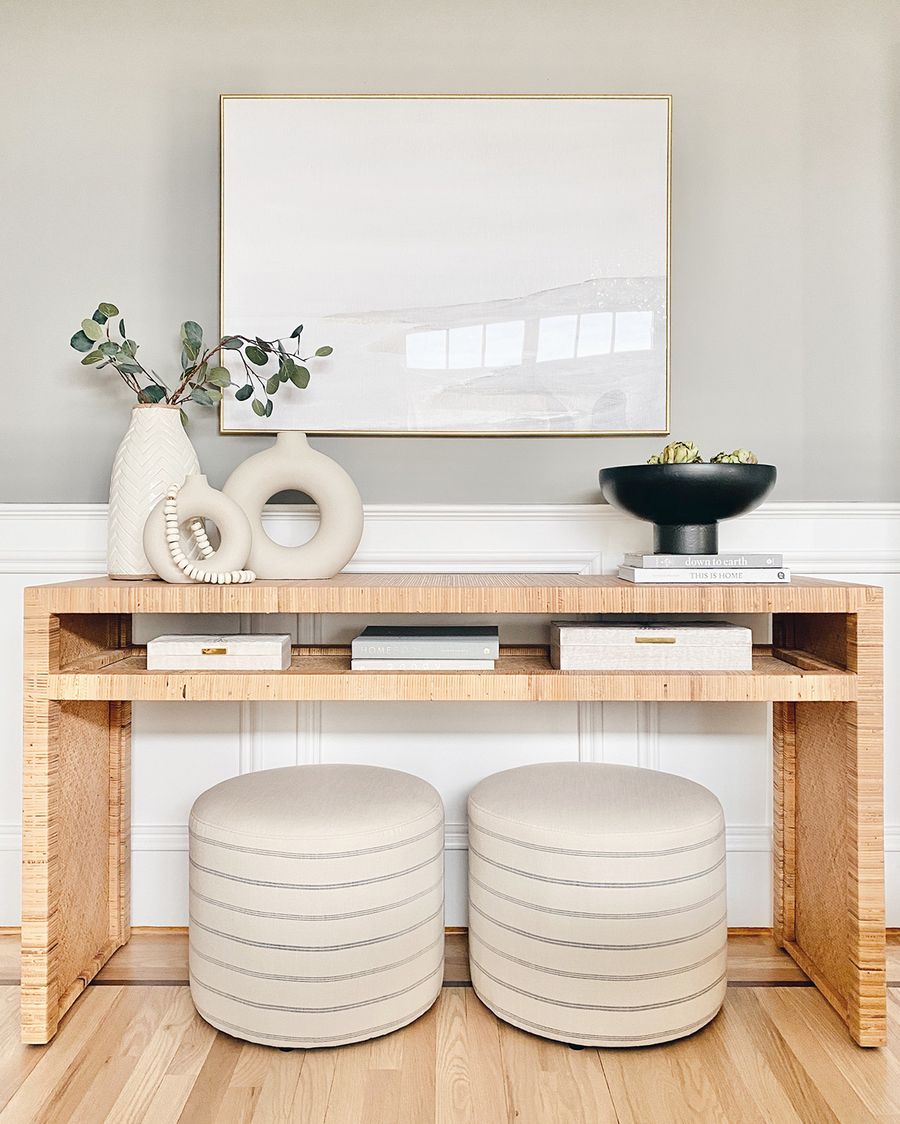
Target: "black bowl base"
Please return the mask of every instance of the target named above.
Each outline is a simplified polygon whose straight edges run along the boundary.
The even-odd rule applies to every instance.
[[[718,550],[718,523],[708,524],[654,524],[654,553],[665,554],[716,554]]]

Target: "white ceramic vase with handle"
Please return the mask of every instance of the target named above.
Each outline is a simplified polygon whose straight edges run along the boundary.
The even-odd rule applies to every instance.
[[[115,455],[111,476],[108,515],[108,573],[111,578],[131,580],[156,576],[143,548],[143,532],[148,516],[172,484],[181,485],[187,475],[199,472],[199,461],[181,422],[179,406],[139,404],[133,408],[129,427]]]

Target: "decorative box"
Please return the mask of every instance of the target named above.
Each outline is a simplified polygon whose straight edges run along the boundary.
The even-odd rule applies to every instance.
[[[147,646],[147,670],[287,670],[291,664],[291,637],[286,634],[255,635],[238,634],[232,635],[164,635],[150,641]]]
[[[719,622],[699,622],[646,624],[598,622],[552,622],[551,627],[551,665],[562,670],[752,670],[752,636],[750,628]]]

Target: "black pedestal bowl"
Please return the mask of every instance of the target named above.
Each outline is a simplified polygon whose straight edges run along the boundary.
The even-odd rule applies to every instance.
[[[777,472],[775,466],[760,464],[698,464],[631,465],[601,469],[599,475],[601,491],[608,502],[632,515],[654,523],[654,552],[678,554],[700,553],[713,554],[718,551],[718,521],[749,512],[764,499],[775,483]]]

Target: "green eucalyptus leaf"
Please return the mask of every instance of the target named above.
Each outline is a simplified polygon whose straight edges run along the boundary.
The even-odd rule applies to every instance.
[[[125,373],[137,375],[142,373],[142,368],[138,365],[134,363],[120,360],[116,364],[117,369]]]
[[[102,352],[97,351],[92,351],[81,360],[82,365],[91,365],[100,362],[103,358]]]
[[[294,364],[290,376],[291,382],[300,389],[304,389],[308,386],[310,379],[310,373],[306,367]]]
[[[274,374],[266,381],[266,390],[267,394],[271,395],[276,393],[280,384],[280,379],[278,374]]]
[[[220,347],[228,350],[239,349],[243,346],[243,342],[238,336],[232,336],[230,337],[223,337],[220,342]]]
[[[123,339],[122,343],[119,345],[121,353],[133,358],[135,354],[136,348],[134,341],[126,339]]]
[[[299,337],[303,331],[303,324],[296,326],[292,332],[290,338],[299,338]]]
[[[92,314],[92,319],[98,324],[102,326],[107,322],[108,318],[99,308]]]
[[[327,345],[317,348],[315,355],[318,357],[324,357],[328,356],[332,354],[334,349],[330,346]]]
[[[114,304],[107,302],[101,302],[98,307],[98,311],[103,314],[107,318],[114,317],[119,315],[119,309]]]
[[[184,428],[187,428],[189,419],[187,414],[184,409],[180,409],[180,419],[182,424]]]
[[[281,383],[286,383],[290,376],[290,372],[292,365],[292,361],[288,358],[282,358],[279,363],[278,375],[277,376]]]
[[[255,414],[261,417],[266,415],[266,408],[260,400],[254,399],[252,403],[252,408]]]
[[[263,366],[267,364],[268,360],[268,356],[263,350],[256,346],[252,345],[248,345],[245,349],[245,356],[249,361],[258,366]]]
[[[274,351],[272,344],[265,340],[259,337],[256,337],[256,342],[260,349],[267,353]]]
[[[101,354],[107,358],[114,358],[119,354],[121,349],[119,345],[113,341],[109,340],[104,340],[97,349]]]
[[[235,393],[235,399],[239,401],[244,401],[253,395],[253,388],[252,384],[248,383],[239,388]]]
[[[222,392],[218,387],[205,387],[207,393],[214,404],[218,404],[222,399]]]
[[[138,397],[140,401],[150,403],[158,403],[165,398],[165,389],[155,384],[151,384],[142,388]]]
[[[81,327],[84,334],[92,341],[98,342],[104,339],[105,335],[100,325],[93,319],[87,318],[82,321]]]
[[[70,338],[70,346],[80,352],[89,352],[93,349],[94,341],[90,338],[81,329]]]
[[[188,342],[192,345],[196,354],[199,350],[202,342],[202,329],[199,324],[193,321],[185,321],[181,327],[181,337],[183,341]]]
[[[266,402],[265,409],[265,417],[271,417],[273,410],[273,402],[270,400]]]
[[[201,387],[195,387],[189,396],[192,401],[204,406],[211,406],[215,404],[213,397],[207,390]]]
[[[231,385],[230,373],[226,367],[216,366],[207,374],[207,382],[218,387],[227,387]]]
[[[120,318],[118,327],[120,335],[124,339],[126,338],[126,334],[125,323],[124,318]]]

